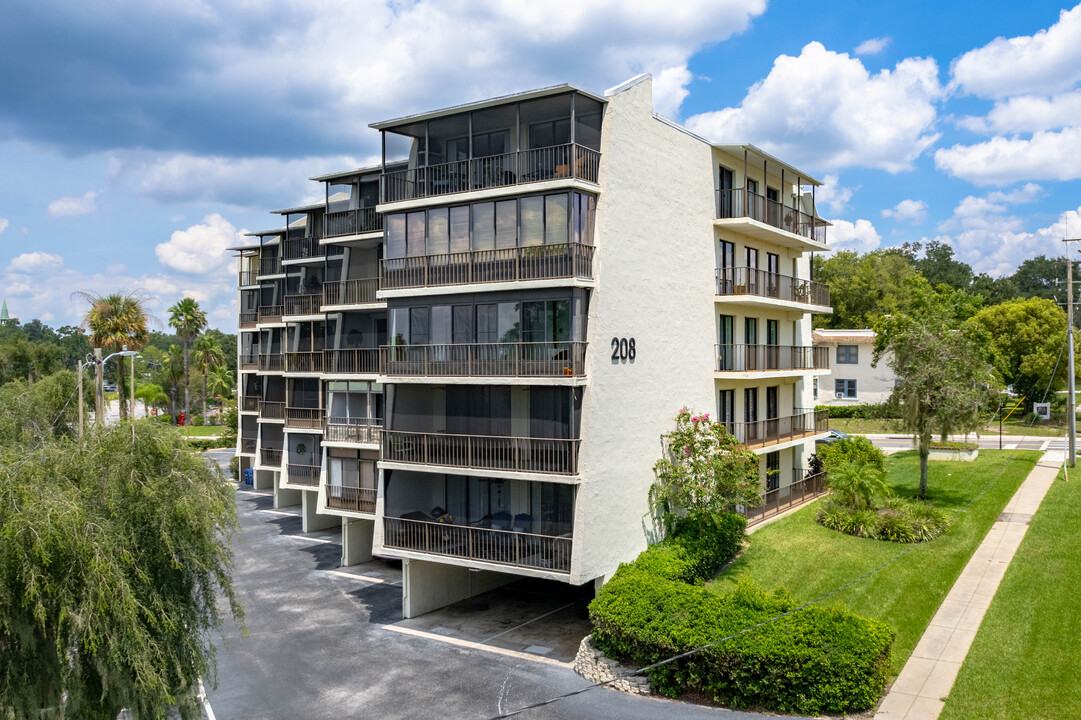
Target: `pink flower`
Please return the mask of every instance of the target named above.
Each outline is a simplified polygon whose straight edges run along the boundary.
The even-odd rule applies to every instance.
[[[691,421],[696,423],[699,421],[699,417],[697,416],[692,416]]]
[[[689,445],[684,447],[684,452],[686,456],[690,456],[691,452]]]

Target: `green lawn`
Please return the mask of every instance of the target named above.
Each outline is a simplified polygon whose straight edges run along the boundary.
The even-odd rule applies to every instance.
[[[1081,662],[1081,614],[1077,610],[1081,589],[1081,533],[1078,529],[1078,518],[1081,513],[1081,476],[1064,483],[1060,478],[1049,490],[1005,576],[982,623],[943,711],[942,720],[975,720],[996,718],[1061,720],[1081,718],[1081,696],[1077,675]]]
[[[840,603],[860,615],[885,621],[898,633],[893,650],[893,674],[899,672],[946,594],[998,515],[1040,456],[1040,452],[983,450],[975,462],[930,462],[929,497],[951,516],[994,478],[990,488],[941,536],[921,546],[888,567],[841,591],[824,603]],[[858,577],[912,546],[857,538],[826,529],[813,521],[818,502],[755,532],[749,539],[749,547],[713,584],[721,590],[729,590],[742,574],[768,588],[783,586],[798,600],[807,601]],[[889,480],[899,495],[914,496],[918,490],[919,464],[914,450],[888,457]]]
[[[831,418],[829,422],[830,427],[850,434],[905,434],[902,428],[894,421],[877,419],[837,418]],[[1010,419],[1003,426],[1003,435],[1025,435],[1043,437],[1062,437],[1065,433],[1065,427],[1049,423],[1038,424],[1030,427],[1023,421]],[[982,432],[983,436],[995,436],[998,432],[998,425],[995,423]]]
[[[197,437],[218,436],[223,433],[225,427],[219,426],[183,426],[178,428],[182,434],[191,437]]]

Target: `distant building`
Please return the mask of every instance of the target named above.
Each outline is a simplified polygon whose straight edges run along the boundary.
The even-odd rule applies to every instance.
[[[816,402],[821,405],[876,404],[886,402],[895,384],[895,377],[884,359],[877,367],[872,367],[875,332],[869,329],[842,329],[832,330],[818,329],[812,333],[813,346],[827,348],[830,356],[831,375],[820,378]]]
[[[9,324],[18,324],[19,322],[18,318],[9,317],[9,315],[6,300],[4,300],[0,309],[0,325]]]

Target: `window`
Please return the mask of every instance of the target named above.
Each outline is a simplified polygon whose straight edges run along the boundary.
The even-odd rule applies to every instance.
[[[858,364],[858,345],[838,345],[836,352],[836,364]]]
[[[766,419],[774,419],[778,418],[779,408],[779,386],[766,387]]]
[[[729,389],[719,391],[719,405],[718,420],[723,423],[728,424],[734,422],[735,418],[734,403],[734,390]]]
[[[758,388],[746,388],[744,401],[745,411],[745,422],[750,423],[758,421]]]
[[[767,454],[765,458],[766,474],[766,488],[767,492],[777,490],[779,486],[780,474],[780,452],[772,452]]]
[[[846,398],[853,399],[857,397],[857,387],[855,379],[837,379],[835,382],[835,393],[838,398]]]
[[[758,255],[758,250],[755,248],[745,247],[745,266],[750,269],[757,269],[759,264]]]

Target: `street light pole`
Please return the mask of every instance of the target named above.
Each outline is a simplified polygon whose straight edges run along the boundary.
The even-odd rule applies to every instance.
[[[1076,418],[1075,373],[1074,333],[1073,282],[1073,262],[1067,250],[1067,309],[1068,329],[1067,333],[1068,353],[1068,411],[1067,466],[1073,468],[1076,464]],[[1064,238],[1063,242],[1067,244],[1068,249],[1071,242],[1081,242],[1081,238]]]
[[[100,429],[104,424],[104,401],[103,378],[103,371],[102,348],[94,348],[94,358],[96,373],[95,406],[95,420],[96,424]]]

